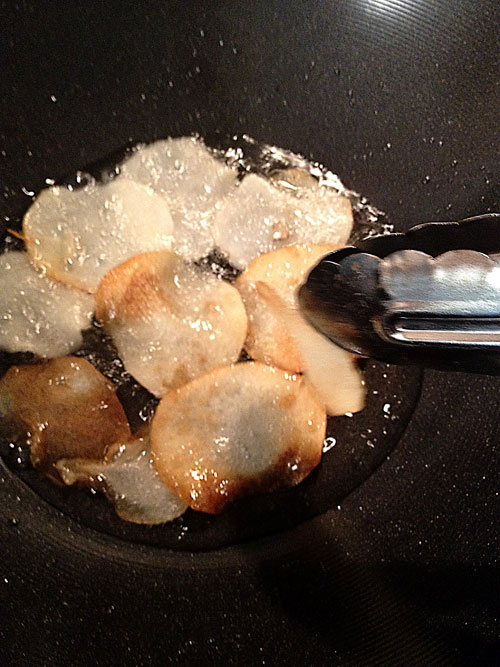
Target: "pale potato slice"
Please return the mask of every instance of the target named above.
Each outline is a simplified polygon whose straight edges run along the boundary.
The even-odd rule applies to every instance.
[[[196,379],[162,399],[152,423],[151,448],[156,469],[166,484],[194,509],[212,513],[219,512],[230,502],[244,495],[300,483],[320,461],[326,426],[325,410],[303,378],[260,363],[247,362],[217,369]]]
[[[77,349],[82,343],[81,331],[91,325],[94,308],[94,297],[62,284],[48,277],[42,272],[36,269],[30,261],[27,253],[20,251],[10,251],[0,256],[0,348],[12,353],[19,352],[30,352],[42,357],[54,357],[67,354]]]
[[[7,439],[18,441],[29,441],[32,464],[51,474],[53,465],[57,460],[67,457],[102,458],[108,445],[127,438],[130,434],[127,418],[110,382],[84,359],[69,356],[51,360],[38,365],[11,367],[0,381],[0,434]]]
[[[96,314],[113,340],[128,372],[152,393],[159,397],[187,382],[198,375],[220,365],[229,364],[237,360],[244,343],[247,327],[247,316],[240,296],[237,290],[208,271],[188,264],[180,257],[169,251],[143,254],[133,258],[108,273],[102,281],[96,299]]]
[[[316,180],[313,185],[301,187],[293,184],[288,188],[278,186],[256,174],[250,174],[223,200],[214,222],[214,237],[216,244],[228,257],[233,266],[244,270],[256,256],[286,246],[305,243],[343,245],[348,239],[353,223],[352,208],[349,200],[331,188],[319,185]]]
[[[363,410],[365,402],[365,390],[361,374],[351,354],[333,343],[308,324],[303,318],[299,311],[289,306],[277,293],[272,286],[264,282],[257,282],[256,288],[260,296],[264,299],[293,337],[303,363],[304,374],[331,416],[338,416]]]
[[[245,348],[252,358],[291,371],[302,372],[303,362],[296,343],[283,319],[276,315],[275,311],[259,294],[255,285],[260,281],[267,283],[278,293],[289,306],[295,307],[296,303],[295,295],[298,287],[310,270],[322,257],[338,247],[334,245],[301,245],[287,247],[272,251],[254,259],[246,270],[240,275],[235,284],[241,295],[248,315],[248,330]]]
[[[152,525],[171,521],[184,513],[188,506],[162,482],[153,464],[150,451],[149,433],[135,435],[124,443],[116,444],[107,452],[106,460],[87,459],[83,458],[63,459],[57,462],[56,467],[63,481],[68,485],[76,484],[102,491],[114,506],[117,514],[124,520],[136,523]]]
[[[100,281],[107,271],[130,257],[142,252],[171,248],[173,225],[169,209],[164,199],[148,188],[124,178],[119,177],[104,185],[91,183],[80,189],[72,190],[65,187],[52,187],[41,192],[26,214],[23,221],[23,233],[28,251],[33,262],[54,278],[64,283],[92,293],[96,292]]]
[[[212,223],[216,209],[221,199],[234,187],[237,177],[237,170],[229,167],[211,154],[201,140],[193,137],[181,137],[161,140],[147,146],[139,148],[121,167],[121,173],[125,176],[150,187],[165,198],[168,203],[174,222],[174,250],[188,260],[196,260],[208,254],[213,248]]]

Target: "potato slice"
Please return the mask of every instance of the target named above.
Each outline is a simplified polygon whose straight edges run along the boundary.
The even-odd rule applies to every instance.
[[[184,513],[188,506],[162,482],[153,464],[150,451],[149,433],[135,435],[124,443],[116,444],[107,452],[106,460],[99,460],[79,458],[71,459],[61,459],[55,466],[66,485],[77,484],[102,491],[113,505],[119,517],[130,522],[152,525],[171,521]]]
[[[303,368],[302,359],[295,341],[283,319],[276,315],[275,311],[259,294],[256,288],[256,283],[261,281],[270,285],[291,308],[296,306],[295,294],[298,287],[303,281],[310,270],[320,258],[338,247],[334,245],[301,245],[287,247],[267,253],[253,260],[247,269],[240,275],[235,284],[242,297],[248,316],[248,330],[245,348],[250,356],[257,360],[291,371],[301,372]]]
[[[128,437],[130,432],[126,416],[110,382],[84,359],[69,356],[48,361],[39,365],[11,367],[0,381],[0,435],[14,441],[28,440],[31,447],[31,458],[33,465],[49,473],[53,472],[52,466],[57,460],[67,457],[102,458],[108,445]]]
[[[162,399],[152,423],[151,448],[156,469],[166,484],[194,509],[212,513],[218,513],[230,502],[244,495],[299,483],[320,461],[326,425],[325,410],[303,378],[260,363],[248,362],[220,368],[198,378]]]
[[[150,187],[165,198],[168,203],[174,222],[174,250],[188,260],[196,260],[209,253],[214,245],[211,227],[216,209],[220,201],[235,185],[238,172],[211,154],[201,140],[193,137],[181,137],[161,140],[147,146],[139,148],[121,167],[121,173],[125,176]]]
[[[216,244],[228,256],[230,263],[243,270],[253,259],[262,254],[285,246],[307,243],[312,244],[344,244],[348,239],[353,223],[352,208],[349,200],[331,188],[319,185],[316,180],[314,185],[301,187],[292,184],[288,189],[280,187],[254,173],[245,177],[238,187],[224,199],[214,222],[214,236]]]
[[[229,364],[237,360],[243,346],[247,328],[247,316],[239,293],[233,286],[216,277],[210,272],[188,264],[172,252],[145,253],[133,258],[108,273],[102,281],[96,300],[96,314],[113,340],[128,372],[152,393],[159,397],[189,381],[196,376],[220,365]]]
[[[142,252],[171,248],[173,225],[169,209],[164,199],[147,187],[119,177],[104,185],[92,183],[80,189],[72,190],[65,187],[53,187],[42,191],[26,214],[23,221],[23,232],[30,257],[36,265],[46,270],[49,275],[64,283],[92,293],[96,292],[99,283],[105,273],[128,258]]]
[[[92,296],[52,280],[34,267],[30,261],[27,253],[19,251],[10,251],[0,256],[0,347],[8,352],[30,352],[42,357],[54,357],[67,354],[78,348],[82,342],[81,330],[90,326],[94,309],[94,300]]]
[[[279,296],[272,286],[263,282],[258,282],[255,286],[260,297],[266,301],[269,307],[282,322],[294,339],[303,362],[304,374],[331,416],[337,416],[360,411],[365,407],[365,390],[361,374],[351,354],[333,343],[313,328],[304,320],[299,311],[292,308]]]
[[[307,171],[303,169],[294,167],[274,171],[270,174],[270,178],[278,185],[288,190],[297,190],[306,187],[306,188],[317,187],[318,183],[317,179]]]

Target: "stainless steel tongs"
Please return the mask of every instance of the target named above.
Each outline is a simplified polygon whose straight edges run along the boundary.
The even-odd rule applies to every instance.
[[[428,223],[414,227],[405,234],[392,234],[365,239],[355,247],[347,247],[329,254],[318,263],[299,290],[299,305],[306,319],[318,330],[339,345],[359,355],[371,357],[391,363],[412,363],[440,369],[470,371],[488,374],[500,374],[500,214],[490,214],[451,223]]]

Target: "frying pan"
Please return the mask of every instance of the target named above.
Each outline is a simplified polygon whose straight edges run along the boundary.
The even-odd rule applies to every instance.
[[[169,527],[138,530],[118,523],[104,504],[93,498],[45,486],[28,469],[4,458],[0,470],[0,663],[8,665],[294,664],[303,665],[491,665],[499,663],[498,592],[499,379],[384,367],[368,361],[366,371],[371,395],[366,413],[337,421],[337,443],[318,470],[297,489],[245,501],[218,518],[192,517]],[[47,177],[59,179],[131,142],[198,132],[214,143],[241,132],[322,161],[385,213],[398,230],[433,219],[452,220],[500,209],[498,157],[498,4],[493,0],[357,0],[293,3],[255,0],[251,3],[131,2],[9,3],[1,9],[2,55],[0,141],[1,216],[14,227]]]

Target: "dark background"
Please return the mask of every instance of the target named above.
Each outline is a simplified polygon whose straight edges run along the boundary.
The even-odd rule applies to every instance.
[[[390,0],[206,2],[4,2],[0,4],[0,215],[14,225],[48,177],[58,179],[128,143],[196,131],[205,137],[242,132],[321,160],[388,214],[398,229],[434,219],[451,220],[499,209],[499,6],[496,0]],[[292,530],[250,543],[195,554],[127,543],[85,528],[44,502],[8,470],[0,467],[0,657],[6,665],[292,664],[309,665],[500,665],[499,608],[499,379],[425,372],[422,395],[407,428],[391,457],[338,507]]]

